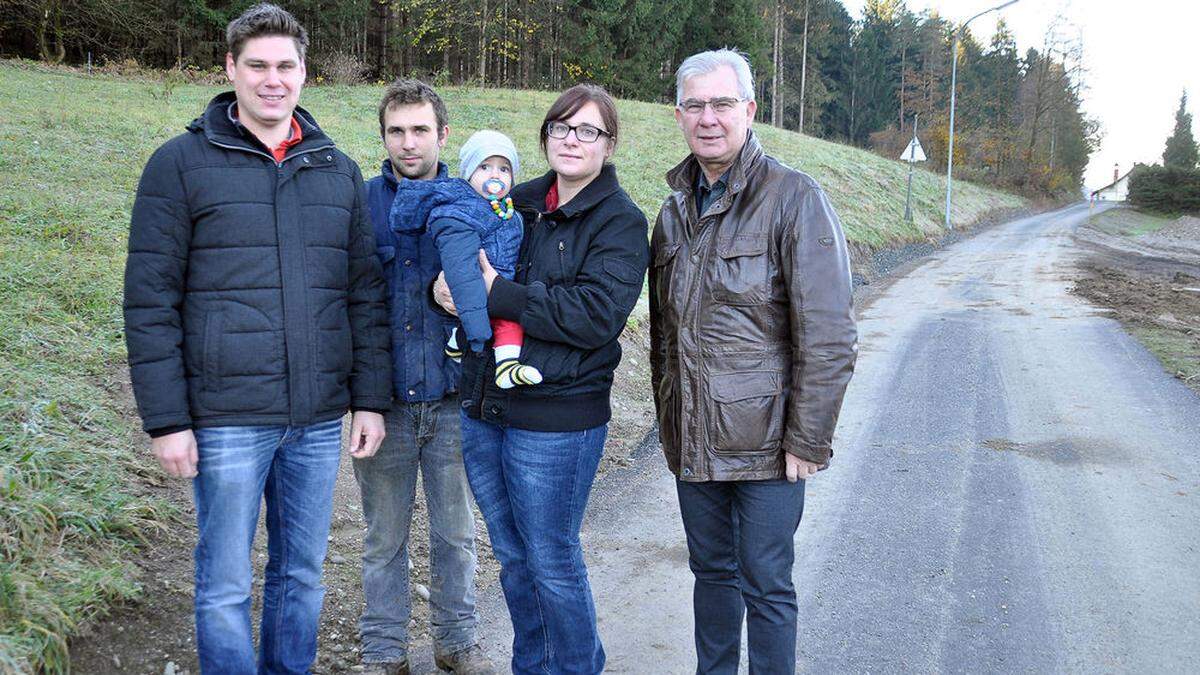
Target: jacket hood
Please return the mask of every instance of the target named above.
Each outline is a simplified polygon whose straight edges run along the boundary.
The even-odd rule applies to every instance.
[[[614,193],[621,189],[617,179],[615,165],[606,162],[598,175],[569,202],[548,215],[554,219],[573,217],[592,208]],[[552,170],[539,177],[518,185],[510,193],[516,209],[545,212],[545,197],[558,175]]]
[[[746,141],[729,172],[729,178],[727,184],[730,198],[746,186],[746,175],[763,156],[763,150],[753,131],[748,129]],[[674,191],[690,193],[694,191],[701,166],[693,154],[689,154],[684,160],[666,174],[667,183]]]
[[[486,199],[477,194],[468,182],[459,178],[441,178],[428,180],[406,180],[398,182],[397,193],[392,206],[389,226],[396,232],[420,231],[428,225],[431,219],[446,217],[456,219],[474,228],[480,223],[492,225],[485,219],[489,217],[497,221]]]
[[[232,107],[236,102],[236,92],[229,91],[219,94],[210,101],[202,115],[196,118],[187,126],[187,130],[194,133],[202,133],[211,142],[254,150],[261,150],[264,146],[249,130],[235,120],[232,113]],[[302,141],[290,150],[288,154],[311,149],[315,147],[325,147],[333,145],[333,141],[320,129],[311,113],[298,105],[293,113],[299,124],[303,135]]]

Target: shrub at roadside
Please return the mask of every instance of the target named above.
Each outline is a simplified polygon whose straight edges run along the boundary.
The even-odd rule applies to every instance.
[[[1131,173],[1128,198],[1130,203],[1141,208],[1163,213],[1175,214],[1179,213],[1200,214],[1200,170],[1191,170],[1155,165],[1137,165]]]

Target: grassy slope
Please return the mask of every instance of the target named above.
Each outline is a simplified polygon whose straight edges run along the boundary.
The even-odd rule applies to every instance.
[[[1163,215],[1128,207],[1121,207],[1106,210],[1089,217],[1088,224],[1108,234],[1127,236],[1136,236],[1152,233],[1175,222],[1177,216]]]
[[[125,354],[121,335],[120,290],[128,212],[142,165],[156,146],[181,130],[219,89],[187,85],[164,97],[162,84],[86,77],[74,73],[0,62],[0,671],[27,669],[30,662],[43,662],[52,670],[64,665],[65,637],[112,602],[139,594],[132,557],[138,538],[169,522],[171,510],[154,496],[152,463],[118,392]],[[767,151],[816,177],[830,193],[852,241],[876,247],[937,234],[944,183],[940,177],[919,170],[914,181],[915,225],[903,222],[905,167],[872,154],[772,128],[758,127]],[[623,139],[616,158],[623,184],[651,219],[666,193],[662,176],[686,151],[667,106],[622,101]],[[490,126],[510,133],[521,151],[527,178],[547,169],[536,147],[536,130],[553,93],[446,88],[453,129],[446,155],[455,166],[459,144],[474,130]],[[380,86],[311,89],[303,102],[345,150],[373,176],[382,157],[374,120]],[[1022,205],[1018,198],[958,182],[955,221],[966,224],[990,208]]]

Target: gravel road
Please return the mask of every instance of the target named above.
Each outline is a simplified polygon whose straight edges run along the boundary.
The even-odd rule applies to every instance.
[[[1071,235],[1087,216],[1086,204],[1053,212],[1012,221],[938,251],[860,308],[861,357],[843,409],[832,468],[812,480],[796,545],[801,626],[797,660],[804,672],[1185,672],[1200,669],[1200,459],[1200,400],[1103,312],[1068,292],[1078,253]],[[611,672],[692,673],[690,578],[674,489],[655,447],[642,447],[631,465],[612,475],[590,509],[584,538]],[[493,591],[484,598],[489,650],[503,660],[511,634],[500,597]]]

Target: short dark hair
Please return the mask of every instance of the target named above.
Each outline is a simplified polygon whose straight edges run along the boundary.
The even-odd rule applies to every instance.
[[[589,102],[596,104],[602,121],[611,141],[615,145],[619,135],[619,122],[615,101],[603,87],[593,84],[577,84],[562,93],[549,108],[539,130],[539,142],[544,155],[545,154],[548,135],[547,126],[550,122],[567,120]]]
[[[441,98],[430,85],[420,80],[399,78],[387,86],[378,108],[379,123],[381,136],[385,134],[384,119],[386,111],[394,107],[406,105],[412,105],[427,102],[432,105],[435,115],[437,126],[437,132],[439,139],[448,123],[448,113],[445,105]]]
[[[293,39],[301,61],[304,61],[309,40],[307,31],[292,14],[276,5],[264,2],[253,5],[229,23],[226,29],[226,38],[229,51],[236,62],[246,42],[253,38],[269,36],[289,37]]]

